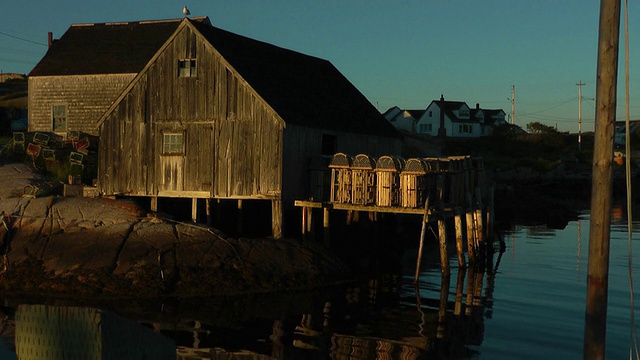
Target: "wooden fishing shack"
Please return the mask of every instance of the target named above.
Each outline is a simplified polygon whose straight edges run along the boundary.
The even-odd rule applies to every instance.
[[[99,136],[97,187],[102,195],[148,197],[153,210],[158,210],[159,198],[190,199],[192,220],[198,222],[198,209],[207,209],[207,219],[219,202],[236,203],[240,211],[243,201],[264,204],[270,209],[274,238],[282,237],[284,212],[293,212],[295,199],[310,198],[310,174],[305,170],[314,156],[330,156],[338,152],[382,154],[400,152],[401,136],[357,89],[328,61],[255,40],[214,27],[207,17],[164,20],[72,25],[59,40],[55,41],[31,74],[29,82],[30,127],[67,135],[69,131],[85,131]]]

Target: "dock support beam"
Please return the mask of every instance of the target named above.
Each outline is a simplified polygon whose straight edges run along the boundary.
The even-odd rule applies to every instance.
[[[212,225],[211,210],[211,199],[207,197],[205,207],[206,205],[206,222],[207,226],[211,226]]]
[[[420,268],[423,250],[424,240],[426,233],[426,229],[428,221],[429,200],[428,197],[425,201],[425,205],[422,224],[419,247],[418,251],[416,267],[414,278],[414,284],[418,284],[419,274]]]
[[[325,246],[330,246],[330,223],[329,214],[330,216],[329,208],[325,207],[323,209],[323,241]]]
[[[302,221],[301,225],[302,233],[302,240],[306,240],[307,236],[307,207],[301,207],[302,215]]]
[[[243,202],[240,198],[238,201],[237,199],[237,208],[238,210],[237,215],[238,213],[237,220],[237,230],[238,236],[242,235],[244,229],[243,224]]]
[[[448,275],[450,274],[450,267],[448,255],[447,243],[447,239],[444,209],[444,177],[440,174],[437,179],[438,201],[438,233],[440,248],[440,252],[441,270],[443,274]]]
[[[150,208],[151,211],[156,212],[158,211],[158,197],[154,196],[155,197],[151,197]]]
[[[460,213],[456,212],[454,220],[455,226],[456,245],[458,260],[458,264],[460,269],[464,269],[466,266],[464,254],[463,238],[462,225],[462,219]]]
[[[197,212],[198,199],[196,198],[192,198],[191,205],[191,217],[192,223],[197,223],[198,219]]]
[[[271,200],[272,210],[272,235],[274,239],[282,239],[282,224],[283,220],[282,207],[282,200]]]

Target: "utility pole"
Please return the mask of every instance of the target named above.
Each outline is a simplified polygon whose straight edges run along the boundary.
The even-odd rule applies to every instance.
[[[591,215],[589,240],[587,286],[583,356],[585,360],[605,358],[606,331],[608,292],[608,284],[611,217],[613,141],[616,109],[620,13],[620,0],[601,0],[600,5],[597,68],[595,128],[593,162],[591,200]]]
[[[585,84],[580,81],[580,82],[576,84],[579,88],[579,99],[578,120],[578,150],[581,151],[581,140],[582,120],[582,86],[587,84]]]
[[[515,119],[515,85],[512,85],[511,102],[511,123],[513,126]]]

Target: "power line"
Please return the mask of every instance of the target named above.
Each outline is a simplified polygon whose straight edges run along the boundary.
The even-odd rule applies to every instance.
[[[13,63],[30,64],[35,64],[38,62],[31,61],[27,61],[14,59],[0,58],[0,61],[5,62]]]
[[[26,39],[12,35],[2,32],[0,32],[0,35],[4,35],[12,38],[30,43],[38,45],[47,46],[49,45],[47,44],[38,42]]]

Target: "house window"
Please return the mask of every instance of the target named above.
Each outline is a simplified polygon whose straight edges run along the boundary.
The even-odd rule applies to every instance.
[[[197,72],[196,69],[196,59],[185,59],[183,60],[179,60],[178,63],[178,76],[181,77],[195,77]]]
[[[322,148],[321,149],[322,155],[333,155],[336,153],[337,145],[337,139],[336,135],[324,134],[323,133],[321,142],[322,142],[321,146]]]
[[[53,105],[52,110],[52,126],[54,132],[67,132],[67,118],[66,105],[62,104],[57,105]]]
[[[162,151],[163,155],[184,155],[184,133],[163,133],[163,149]]]
[[[419,127],[419,133],[430,133],[432,130],[432,124],[420,124]]]
[[[463,124],[459,125],[459,133],[463,134],[466,133],[472,133],[472,126],[469,124]]]
[[[432,111],[429,111],[428,116],[431,117],[432,117]]]

